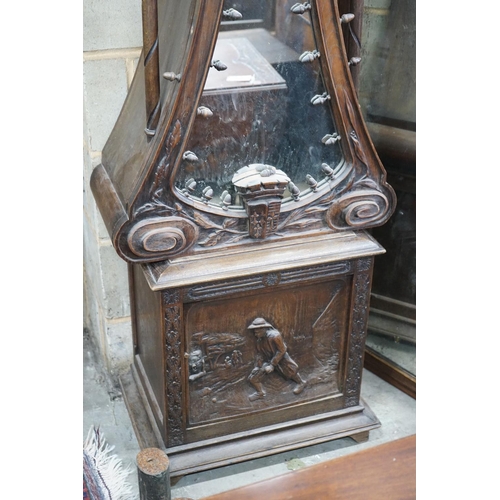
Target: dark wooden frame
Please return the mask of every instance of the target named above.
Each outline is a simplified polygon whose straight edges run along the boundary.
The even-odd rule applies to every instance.
[[[367,124],[375,146],[382,160],[388,169],[388,175],[396,192],[415,193],[416,139],[416,132],[372,123]],[[400,302],[396,305],[391,297],[382,295],[372,294],[370,319],[368,324],[373,328],[377,321],[385,317],[390,318],[393,324],[390,329],[375,327],[374,331],[392,338],[398,338],[416,345],[416,304]],[[394,360],[386,357],[367,346],[365,352],[365,368],[410,396],[416,399],[416,375],[399,366]],[[410,327],[406,335],[402,333]]]
[[[365,350],[364,367],[384,380],[415,399],[416,399],[416,376],[394,363],[394,361],[382,355],[369,346],[365,346]]]

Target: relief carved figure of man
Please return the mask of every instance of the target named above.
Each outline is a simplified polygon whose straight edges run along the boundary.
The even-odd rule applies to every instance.
[[[195,350],[189,354],[189,380],[193,381],[206,375],[206,371],[205,366],[204,357],[201,350],[197,349],[199,350]]]
[[[266,376],[275,370],[286,379],[290,379],[298,384],[293,390],[294,394],[300,394],[304,389],[306,381],[302,379],[298,372],[298,365],[290,356],[287,351],[287,347],[280,332],[277,330],[263,318],[256,318],[250,325],[248,329],[253,331],[257,339],[257,352],[254,367],[247,380],[257,391],[249,396],[250,402],[265,397],[265,393],[262,383]]]

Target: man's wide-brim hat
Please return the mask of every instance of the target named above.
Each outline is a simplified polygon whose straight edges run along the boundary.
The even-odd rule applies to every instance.
[[[268,327],[272,328],[274,327],[265,320],[266,319],[261,318],[257,318],[248,326],[248,329],[250,329],[264,328]]]

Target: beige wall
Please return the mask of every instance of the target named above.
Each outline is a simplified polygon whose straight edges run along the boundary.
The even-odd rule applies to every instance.
[[[101,152],[118,116],[130,85],[140,52],[141,40],[141,0],[112,0],[108,1],[84,0],[83,63],[83,156],[84,204],[83,217],[84,269],[84,326],[92,336],[110,373],[114,375],[128,368],[132,360],[132,340],[126,263],[116,255],[90,190],[89,183],[91,171],[101,162]]]

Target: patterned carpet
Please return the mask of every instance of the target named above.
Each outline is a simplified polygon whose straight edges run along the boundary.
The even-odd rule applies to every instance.
[[[89,432],[83,446],[83,500],[132,500],[132,490],[130,485],[127,481],[127,477],[131,474],[131,471],[124,469],[120,461],[116,456],[110,453],[115,448],[107,444],[101,431],[97,428],[92,427]]]

